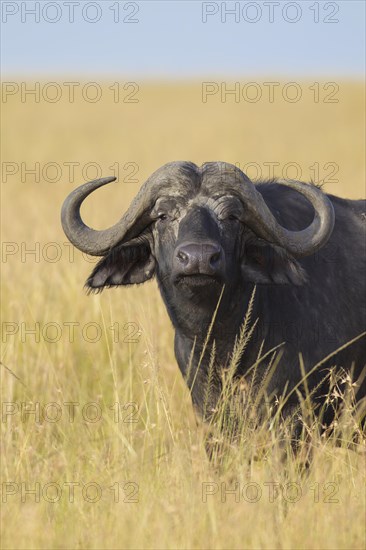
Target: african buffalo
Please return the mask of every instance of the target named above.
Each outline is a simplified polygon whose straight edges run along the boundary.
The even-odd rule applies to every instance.
[[[324,193],[318,186],[291,180],[252,182],[238,167],[222,162],[208,162],[201,167],[189,162],[171,162],[157,170],[145,183],[120,221],[108,229],[97,231],[86,226],[80,216],[80,205],[90,193],[116,178],[105,178],[86,183],[73,191],[65,200],[62,210],[62,225],[69,240],[82,251],[102,258],[86,282],[88,289],[99,290],[109,287],[142,283],[156,276],[159,288],[175,330],[175,355],[182,374],[186,377],[195,407],[203,414],[205,390],[209,373],[210,353],[202,354],[211,320],[216,312],[210,336],[216,350],[210,406],[214,407],[221,390],[222,373],[229,360],[255,286],[252,319],[258,319],[257,327],[236,368],[235,376],[241,379],[260,354],[282,344],[282,357],[268,388],[269,393],[277,394],[298,384],[302,377],[298,359],[301,352],[309,390],[316,390],[315,399],[322,401],[322,379],[326,368],[333,365],[352,371],[355,380],[360,377],[365,361],[365,339],[359,336],[365,329],[366,266],[365,201],[344,199]],[[311,369],[324,358],[353,339],[354,341],[310,373]],[[358,397],[365,395],[365,381],[358,388]],[[288,403],[296,401],[296,391]]]

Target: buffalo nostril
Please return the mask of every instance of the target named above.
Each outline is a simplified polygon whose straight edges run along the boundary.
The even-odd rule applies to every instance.
[[[211,256],[210,260],[210,264],[212,265],[216,263],[217,263],[217,262],[220,258],[220,253],[219,251],[215,253]]]
[[[186,264],[188,261],[188,255],[184,252],[180,250],[177,254],[177,257],[182,263]]]

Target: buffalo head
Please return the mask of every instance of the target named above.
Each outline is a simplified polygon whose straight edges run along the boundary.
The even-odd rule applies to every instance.
[[[239,281],[249,281],[255,283],[284,283],[301,284],[306,276],[296,259],[312,254],[327,242],[334,226],[334,214],[331,202],[317,187],[291,180],[279,182],[306,197],[314,209],[313,221],[300,231],[291,231],[280,225],[256,187],[240,169],[233,165],[221,162],[206,163],[200,168],[190,162],[172,162],[158,169],[145,183],[120,221],[108,229],[99,232],[86,226],[80,216],[80,207],[84,199],[96,189],[116,179],[104,178],[87,183],[74,190],[65,200],[62,210],[62,225],[69,240],[79,249],[89,254],[103,257],[87,280],[86,286],[96,290],[114,286],[142,283],[156,275],[164,298],[171,304],[177,295],[204,304],[205,300],[214,302],[223,287],[237,289]]]

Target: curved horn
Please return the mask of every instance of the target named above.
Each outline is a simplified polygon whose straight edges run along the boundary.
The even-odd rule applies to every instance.
[[[192,175],[198,170],[194,164],[179,161],[166,164],[151,175],[141,188],[128,209],[119,222],[105,230],[95,230],[85,225],[80,215],[80,207],[87,196],[100,187],[116,180],[116,177],[107,177],[91,181],[80,186],[70,193],[63,203],[61,214],[61,221],[65,234],[73,245],[83,252],[96,256],[104,256],[115,245],[119,242],[131,239],[139,233],[152,222],[150,211],[160,192],[167,190],[174,195],[174,188],[186,183],[192,183]]]
[[[279,223],[275,221],[276,225],[275,232],[280,244],[296,257],[300,258],[314,253],[319,249],[326,244],[332,233],[335,221],[335,215],[333,206],[329,198],[316,186],[293,180],[278,180],[277,183],[284,185],[293,189],[304,196],[312,204],[314,211],[314,217],[312,223],[306,228],[300,231],[290,231],[282,227]]]
[[[324,245],[328,240],[333,230],[335,217],[333,206],[329,199],[321,190],[314,186],[293,180],[278,180],[277,183],[284,185],[293,189],[305,196],[314,208],[314,218],[311,224],[305,229],[298,231],[292,231],[288,230],[279,224],[269,209],[262,196],[255,188],[253,184],[256,200],[246,205],[250,213],[247,220],[248,225],[254,229],[258,235],[283,247],[295,257],[300,258],[314,253]]]
[[[299,258],[312,254],[324,245],[328,240],[333,230],[335,217],[332,203],[326,195],[316,186],[293,180],[278,180],[278,183],[289,187],[304,195],[314,208],[314,218],[311,224],[303,230],[297,231],[288,230],[278,223],[261,194],[250,180],[238,167],[225,163],[207,163],[204,168],[212,175],[214,171],[219,175],[221,185],[238,196],[244,204],[245,210],[243,221],[261,237],[270,242],[276,243],[284,248],[295,257]],[[219,184],[216,176],[214,186]]]
[[[104,252],[110,248],[113,242],[117,237],[119,227],[118,223],[105,231],[97,231],[85,225],[80,215],[80,207],[85,198],[96,189],[116,180],[115,176],[91,181],[75,189],[67,197],[62,205],[61,216],[61,223],[66,236],[73,245],[83,252],[97,256],[102,256]]]

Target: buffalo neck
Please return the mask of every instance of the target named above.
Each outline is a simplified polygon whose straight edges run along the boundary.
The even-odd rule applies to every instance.
[[[231,351],[236,337],[244,320],[253,290],[253,284],[243,283],[235,286],[235,291],[230,287],[225,287],[221,295],[222,286],[214,295],[201,291],[198,295],[180,292],[159,282],[160,291],[175,330],[176,354],[179,365],[183,372],[193,350],[193,359],[195,363],[207,341],[207,336],[210,330],[210,337],[208,343],[209,350],[214,340],[215,342],[217,356],[222,361],[226,361],[227,351]],[[253,310],[253,320],[256,314]]]

